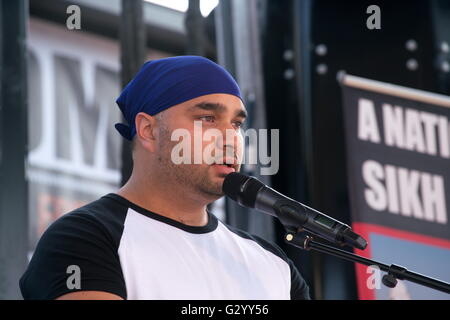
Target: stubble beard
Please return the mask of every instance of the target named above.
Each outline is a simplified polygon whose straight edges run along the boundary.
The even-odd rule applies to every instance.
[[[168,184],[172,184],[175,188],[174,189],[180,189],[180,187],[190,193],[193,192],[198,194],[209,201],[212,202],[225,195],[222,190],[223,179],[216,181],[211,181],[209,173],[209,166],[197,164],[176,164],[172,161],[171,156],[172,149],[175,144],[170,138],[170,131],[166,128],[161,128],[160,135],[161,141],[159,145],[160,155],[158,158],[161,170],[164,174],[166,180]]]

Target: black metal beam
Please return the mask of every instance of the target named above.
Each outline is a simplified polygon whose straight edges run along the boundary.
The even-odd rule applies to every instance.
[[[0,299],[19,299],[21,296],[18,285],[19,279],[23,273],[27,264],[28,238],[28,191],[25,172],[25,162],[27,154],[28,127],[27,114],[27,78],[26,55],[26,24],[28,16],[28,1],[24,0],[0,1],[0,21],[1,25],[0,50],[1,97],[0,106],[0,241]]]
[[[300,140],[304,128],[300,122],[300,111],[297,78],[301,75],[294,72],[293,35],[294,17],[293,13],[294,0],[275,1],[267,0],[261,2],[261,32],[263,44],[263,56],[265,89],[265,95],[267,110],[268,128],[280,128],[279,163],[279,172],[272,179],[272,186],[278,191],[304,203],[309,203],[307,196],[306,170],[303,144]],[[284,240],[277,243],[293,261],[310,287],[311,293],[315,290],[313,278],[314,271],[310,252],[303,251],[289,245]],[[286,232],[285,228],[277,221],[276,230],[278,239],[284,239]]]
[[[267,129],[264,95],[264,85],[263,80],[260,34],[258,1],[254,0],[243,1],[237,0],[228,1],[220,1],[215,13],[217,46],[218,50],[219,63],[232,73],[238,82],[244,99],[246,108],[249,114],[249,119],[246,123],[246,127],[257,129]],[[231,201],[227,201],[227,223],[271,241],[275,241],[274,221],[272,217],[257,213],[252,209],[244,208]],[[260,175],[260,165],[252,166],[243,165],[242,172],[256,176],[264,182],[269,184],[269,176]]]
[[[293,38],[294,60],[299,109],[299,121],[302,131],[300,135],[301,139],[301,147],[305,165],[304,172],[306,176],[306,194],[307,202],[314,207],[318,207],[318,198],[315,173],[314,149],[313,118],[313,109],[311,93],[312,88],[311,84],[312,80],[311,75],[312,30],[312,0],[305,0],[299,1],[293,0]],[[322,265],[321,256],[315,253],[311,253],[313,269],[313,275],[314,299],[323,299],[322,286]]]
[[[139,70],[145,60],[145,53],[146,49],[145,40],[145,30],[143,20],[142,10],[143,4],[142,0],[122,0],[122,9],[120,31],[121,63],[121,77],[122,87],[125,87]],[[122,185],[125,184],[131,175],[133,164],[131,154],[131,144],[123,138],[122,153]]]
[[[82,14],[82,30],[90,32],[116,40],[118,39],[120,31],[121,18],[120,14],[115,14],[79,4]],[[160,26],[150,24],[144,25],[146,37],[145,39],[147,46],[157,50],[170,53],[175,55],[184,54],[186,45],[186,36],[182,33],[166,29]],[[66,20],[68,16],[66,12],[67,7],[73,3],[73,1],[67,0],[30,0],[30,16],[47,20],[65,26]],[[214,55],[216,52],[208,52],[209,55]],[[142,5],[147,5],[147,2]]]
[[[217,49],[217,59],[218,63],[224,67],[236,78],[236,71],[235,52],[233,35],[231,13],[232,15],[231,1],[220,1],[218,5],[215,10],[215,37]]]
[[[187,39],[186,54],[191,55],[196,55],[205,56],[206,52],[206,41],[205,24],[205,20],[202,15],[200,9],[200,0],[189,0],[189,7],[185,16],[185,24],[187,35]]]

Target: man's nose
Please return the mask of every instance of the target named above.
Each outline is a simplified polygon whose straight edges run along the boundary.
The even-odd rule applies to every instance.
[[[231,124],[229,125],[224,125],[220,128],[219,129],[221,132],[222,139],[217,139],[218,141],[217,140],[218,145],[217,146],[222,148],[227,145],[234,146],[235,146],[239,136],[242,134],[237,130]]]
[[[237,130],[231,126],[227,128],[222,131],[222,139],[216,139],[216,148],[223,151],[224,156],[229,157],[237,158],[239,160],[241,157],[243,141],[242,135],[239,130]]]

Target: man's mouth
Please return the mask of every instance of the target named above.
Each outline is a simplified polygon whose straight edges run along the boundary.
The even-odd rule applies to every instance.
[[[217,161],[211,165],[216,168],[222,173],[227,174],[233,172],[237,172],[239,167],[237,162],[236,159],[232,158],[228,158],[226,159],[222,159],[219,161]]]
[[[234,167],[223,164],[213,164],[212,167],[218,171],[218,173],[222,175],[226,175],[233,172],[237,172],[236,171]]]

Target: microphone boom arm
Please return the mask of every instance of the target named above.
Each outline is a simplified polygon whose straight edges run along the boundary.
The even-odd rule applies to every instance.
[[[331,246],[314,241],[313,238],[304,233],[288,232],[285,237],[285,242],[289,244],[304,250],[315,250],[319,252],[329,254],[349,261],[371,266],[376,266],[381,270],[388,273],[382,277],[382,282],[386,287],[394,288],[397,283],[397,279],[410,281],[420,285],[450,294],[450,284],[445,282],[410,271],[403,267],[393,264],[389,266],[380,262],[363,257]]]

